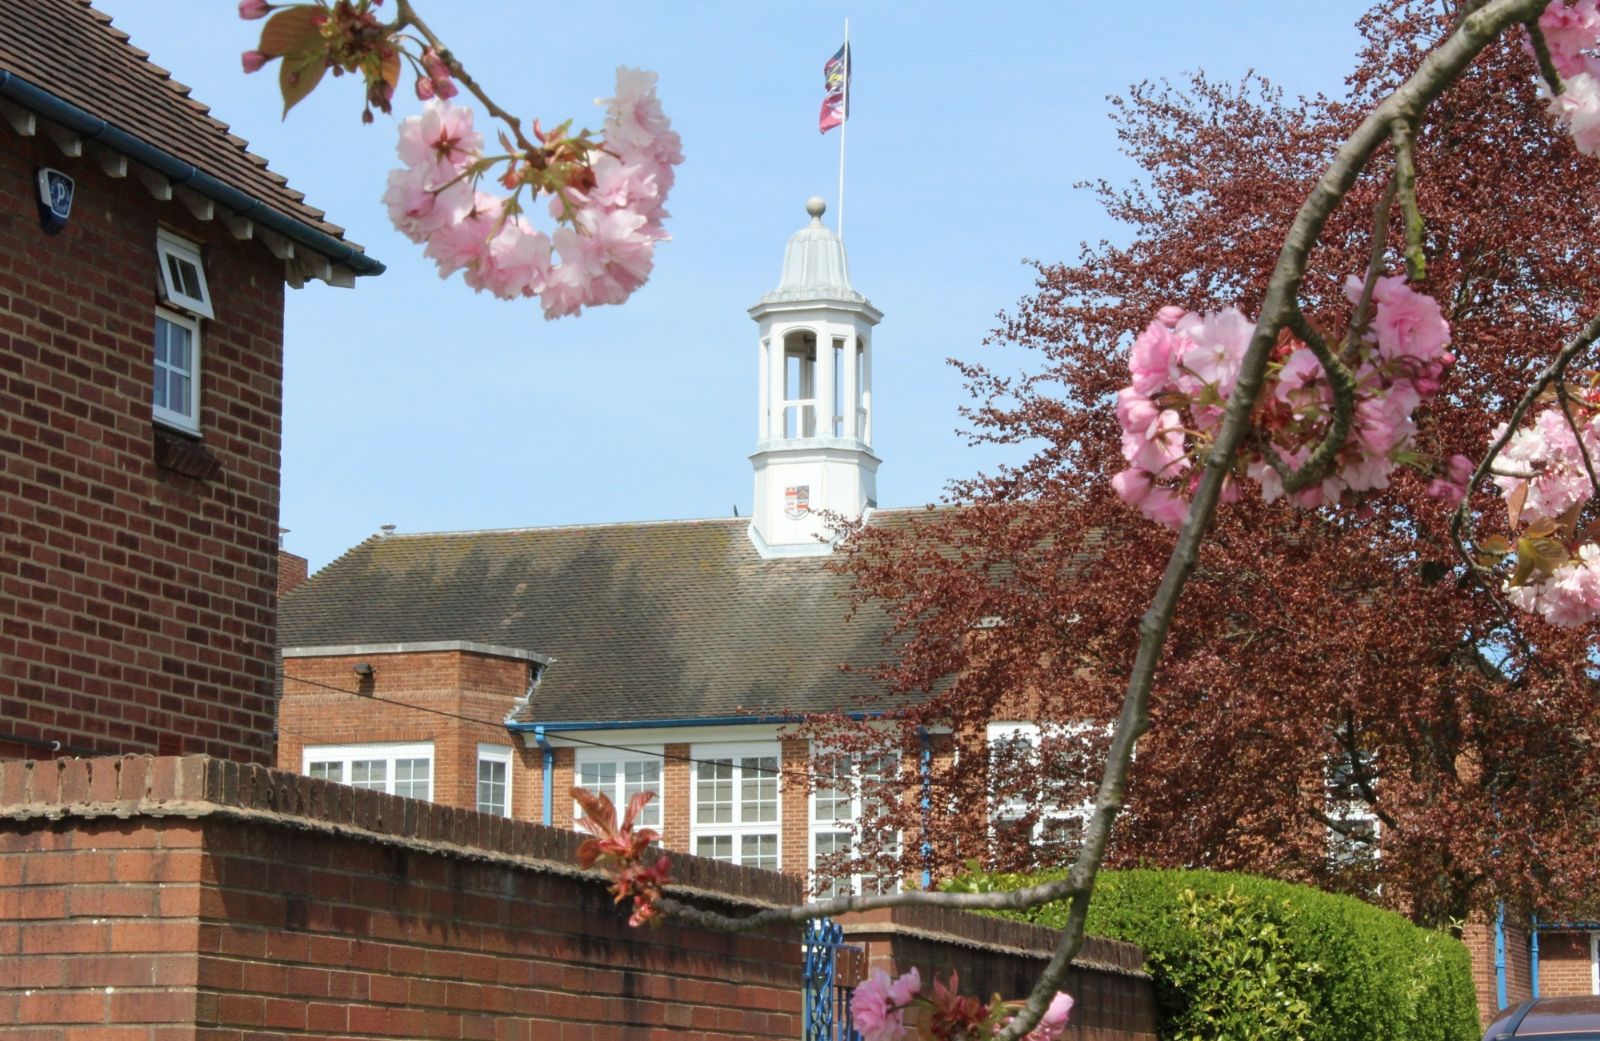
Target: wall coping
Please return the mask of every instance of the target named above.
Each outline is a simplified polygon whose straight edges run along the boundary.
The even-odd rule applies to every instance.
[[[265,767],[202,756],[178,757],[129,756],[116,758],[0,761],[0,822],[52,821],[65,819],[132,818],[226,819],[339,836],[415,851],[609,883],[606,873],[577,867],[577,850],[583,836],[576,832],[347,786]],[[696,857],[674,854],[672,895],[749,910],[784,907],[804,901],[802,879]]]
[[[1058,929],[950,908],[932,907],[894,907],[837,916],[846,939],[867,940],[878,937],[894,936],[1045,961],[1053,955],[1062,933]],[[1142,948],[1132,943],[1087,935],[1071,964],[1078,968],[1138,978],[1150,978],[1144,968],[1145,956]]]
[[[283,648],[279,653],[285,659],[447,652],[452,651],[527,661],[543,665],[552,664],[555,660],[552,656],[520,648],[490,644],[467,640],[432,641],[366,644],[328,645],[311,645]]]

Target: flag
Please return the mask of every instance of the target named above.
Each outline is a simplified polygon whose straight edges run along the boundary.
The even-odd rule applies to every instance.
[[[823,133],[842,124],[848,118],[849,100],[849,81],[851,70],[851,58],[847,42],[825,63],[824,70],[826,95],[822,104],[819,121],[819,131]]]

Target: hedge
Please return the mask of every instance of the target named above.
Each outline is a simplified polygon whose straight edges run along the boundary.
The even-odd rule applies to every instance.
[[[1298,1038],[1310,1041],[1477,1041],[1481,1033],[1468,951],[1457,938],[1415,926],[1399,915],[1354,898],[1254,876],[1196,870],[1133,870],[1100,872],[1090,905],[1086,932],[1141,945],[1156,986],[1163,1041],[1245,1041]],[[945,883],[945,888],[972,891],[1008,889],[1064,875],[1065,871],[993,876],[975,871]],[[1062,902],[1000,915],[1060,928],[1065,923],[1068,904]]]

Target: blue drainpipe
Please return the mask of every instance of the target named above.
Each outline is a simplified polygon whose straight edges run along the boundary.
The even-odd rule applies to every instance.
[[[1539,969],[1540,965],[1539,924],[1536,912],[1530,918],[1530,972],[1532,996],[1536,998],[1540,996],[1540,984]]]
[[[1495,923],[1495,962],[1497,1005],[1498,1010],[1504,1010],[1508,1004],[1507,997],[1506,956],[1504,927],[1505,915],[1504,901],[1498,901]]]
[[[931,738],[926,726],[918,726],[918,732],[921,748],[919,769],[921,785],[921,828],[923,837],[921,848],[923,864],[921,888],[925,890],[931,889],[932,881],[931,863],[932,859],[931,832]]]
[[[549,826],[553,824],[553,783],[554,749],[549,743],[543,726],[536,726],[534,730],[535,742],[541,748],[543,755],[542,784],[542,810],[543,824]]]

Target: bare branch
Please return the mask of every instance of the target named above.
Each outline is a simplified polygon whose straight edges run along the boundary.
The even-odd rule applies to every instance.
[[[1564,85],[1561,77],[1555,66],[1545,37],[1536,19],[1531,19],[1523,24],[1529,33],[1536,58],[1544,81],[1553,95],[1563,94]]]
[[[1405,236],[1404,254],[1408,278],[1412,281],[1422,281],[1426,276],[1426,257],[1424,248],[1425,224],[1416,197],[1416,174],[1414,158],[1413,126],[1407,121],[1400,118],[1391,125],[1391,138],[1394,146],[1396,167],[1393,182],[1397,187],[1402,208]]]
[[[1292,493],[1319,482],[1326,476],[1348,436],[1353,415],[1356,386],[1355,375],[1330,350],[1320,334],[1304,317],[1296,300],[1287,315],[1288,325],[1300,339],[1308,345],[1322,365],[1333,392],[1333,408],[1328,429],[1322,440],[1306,459],[1303,465],[1283,481],[1285,491]]]
[[[1560,408],[1579,448],[1581,457],[1593,491],[1596,495],[1600,495],[1600,481],[1596,477],[1596,472],[1588,449],[1584,441],[1583,435],[1572,412],[1569,392],[1564,378],[1558,378],[1554,384]]]
[[[1390,211],[1398,191],[1398,176],[1391,176],[1384,193],[1373,213],[1372,243],[1362,291],[1355,313],[1347,330],[1342,353],[1346,359],[1354,359],[1356,344],[1366,332],[1371,314],[1371,303],[1377,281],[1383,271]]]
[[[409,0],[397,0],[395,28],[409,26],[422,35],[451,73],[485,108],[491,115],[507,124],[527,157],[531,159],[542,154],[541,150],[524,136],[521,120],[496,104],[470,75],[440,38],[418,17]]]
[[[935,906],[971,910],[1019,910],[1078,895],[1078,888],[1070,877],[1015,890],[980,893],[962,893],[916,890],[881,895],[843,896],[802,905],[767,909],[745,916],[732,916],[706,910],[672,898],[663,898],[657,905],[670,916],[696,924],[731,932],[747,932],[778,924],[803,922],[810,919],[867,910],[909,906]]]

